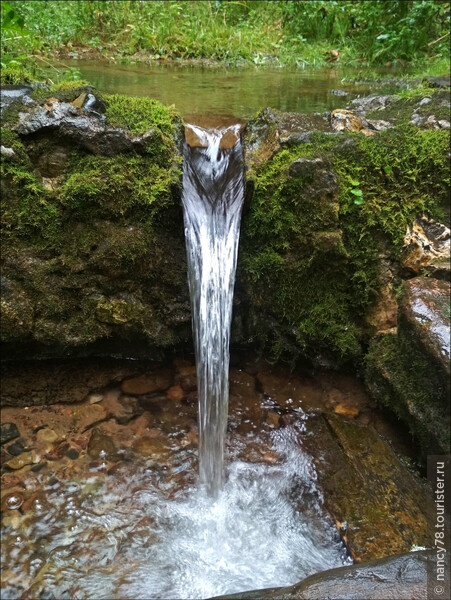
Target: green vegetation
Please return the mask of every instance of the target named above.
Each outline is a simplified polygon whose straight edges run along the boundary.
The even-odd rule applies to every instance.
[[[313,134],[310,142],[279,150],[268,160],[253,169],[255,193],[242,227],[242,249],[240,269],[247,280],[254,320],[259,323],[260,341],[277,359],[296,356],[301,350],[316,351],[343,361],[358,357],[371,329],[365,325],[365,317],[378,297],[380,286],[380,253],[398,259],[406,229],[417,215],[424,214],[443,220],[450,180],[448,158],[449,130],[420,130],[405,118],[396,126],[368,138],[360,133],[348,133],[338,138],[320,133]],[[314,171],[294,177],[289,166],[298,158],[319,159],[323,162]],[[411,101],[399,99],[396,111],[411,115]],[[334,193],[334,186],[323,171],[336,173],[338,188]],[[433,106],[439,106],[442,92],[431,93]],[[280,326],[279,315],[284,317],[285,327]],[[379,118],[384,118],[383,111],[379,111]]]
[[[14,83],[39,77],[39,69],[58,52],[77,52],[86,50],[118,60],[133,57],[148,60],[206,59],[228,62],[251,62],[255,64],[284,64],[301,67],[340,63],[351,66],[416,65],[426,72],[438,64],[440,73],[446,72],[449,61],[449,2],[438,0],[374,0],[370,1],[312,0],[305,2],[297,0],[207,0],[203,1],[145,0],[34,1],[24,0],[2,1],[2,81]],[[55,70],[53,79],[80,78],[77,69]]]
[[[384,407],[392,412],[402,421],[408,424],[414,438],[422,450],[423,458],[430,454],[446,451],[450,444],[449,429],[449,414],[444,414],[448,405],[448,393],[445,376],[430,357],[425,354],[405,328],[401,327],[398,335],[388,334],[374,340],[365,359],[365,380],[372,394]]]

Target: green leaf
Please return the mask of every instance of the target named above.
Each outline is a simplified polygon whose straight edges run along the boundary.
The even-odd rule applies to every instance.
[[[354,204],[359,205],[361,205],[363,202],[363,198],[361,197],[357,198],[354,199]]]
[[[358,189],[354,189],[350,190],[353,195],[361,197],[363,196],[363,194],[362,190]]]
[[[386,174],[391,174],[392,172],[392,167],[389,165],[384,166],[384,169],[383,169]]]
[[[360,184],[360,182],[356,180],[350,179],[350,181],[351,185],[355,186],[359,186]]]

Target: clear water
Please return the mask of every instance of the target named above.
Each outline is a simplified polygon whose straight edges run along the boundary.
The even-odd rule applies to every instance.
[[[303,434],[302,410],[299,415],[301,426],[274,430],[269,435],[271,446],[281,459],[277,464],[244,461],[238,457],[248,441],[257,440],[262,446],[269,443],[261,431],[245,436],[235,436],[229,450],[233,459],[228,466],[226,482],[216,499],[195,485],[177,486],[175,473],[185,474],[195,466],[195,449],[175,450],[170,467],[161,465],[161,460],[137,460],[121,463],[111,471],[111,463],[94,470],[92,464],[88,473],[57,478],[37,477],[41,490],[33,505],[14,527],[6,526],[2,539],[2,563],[16,574],[8,577],[13,584],[2,588],[3,600],[35,598],[90,600],[135,599],[201,599],[253,589],[290,585],[313,573],[350,563],[336,528],[324,509],[322,496],[316,485],[316,473],[311,457],[300,448],[299,439]]]
[[[63,64],[79,69],[83,78],[87,80],[100,91],[155,98],[167,105],[173,104],[187,122],[199,124],[205,127],[230,124],[251,119],[259,111],[266,107],[292,112],[310,113],[315,111],[322,112],[344,107],[355,97],[372,93],[389,93],[395,88],[382,81],[375,85],[349,83],[348,79],[358,76],[356,72],[337,68],[313,69],[299,69],[256,67],[217,67],[193,65],[150,65],[140,64],[120,65],[91,60],[68,60]],[[347,92],[348,96],[342,98],[329,92],[338,89]],[[54,70],[49,68],[49,78],[54,77]],[[64,69],[64,65],[58,65],[59,69]]]
[[[208,131],[192,125],[187,125],[197,137],[200,145],[192,148],[185,142],[182,194],[188,266],[188,276],[192,309],[192,318],[196,360],[199,410],[199,465],[200,481],[213,496],[218,493],[223,481],[224,446],[228,409],[229,344],[235,274],[238,248],[241,212],[244,196],[244,170],[241,143],[239,137],[239,124],[225,129]],[[237,142],[232,149],[221,149],[221,140],[226,134],[237,136]]]

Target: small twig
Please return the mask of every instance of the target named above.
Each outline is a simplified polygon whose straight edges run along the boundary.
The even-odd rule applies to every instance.
[[[429,47],[433,45],[443,39],[450,34],[449,30],[447,33],[435,40],[427,44],[428,48]]]
[[[41,60],[57,71],[58,73],[62,72],[58,69],[48,61],[40,56],[37,55],[33,57]],[[68,65],[63,64],[62,66],[70,70],[71,66],[70,68]]]

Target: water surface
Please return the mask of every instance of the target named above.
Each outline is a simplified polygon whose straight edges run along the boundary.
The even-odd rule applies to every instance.
[[[174,104],[186,121],[197,122],[200,117],[223,117],[225,125],[230,117],[230,123],[251,118],[262,108],[269,107],[290,112],[322,112],[345,106],[353,98],[375,91],[385,92],[389,89],[384,83],[379,84],[378,90],[368,85],[358,85],[342,82],[345,72],[335,68],[317,69],[294,69],[245,67],[241,68],[191,65],[113,65],[96,61],[80,60],[64,62],[69,66],[80,70],[82,77],[94,85],[99,91],[154,98],[168,105]],[[348,93],[346,97],[336,95],[330,92],[338,89]]]

